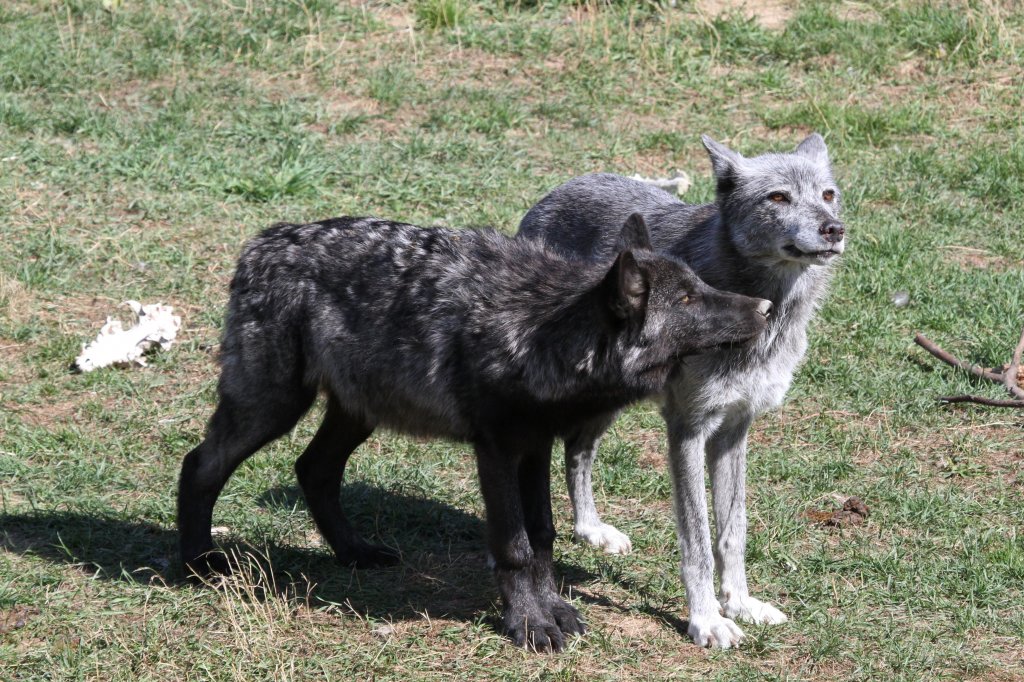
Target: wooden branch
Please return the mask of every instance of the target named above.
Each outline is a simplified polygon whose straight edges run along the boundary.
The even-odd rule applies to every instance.
[[[1014,351],[1010,365],[1004,371],[1002,376],[1004,384],[1010,395],[1019,400],[1024,400],[1024,390],[1019,385],[1018,378],[1018,374],[1021,363],[1021,357],[1024,352],[1024,329],[1022,329],[1020,339]]]
[[[1024,400],[1008,400],[992,399],[980,396],[968,395],[959,395],[955,396],[941,396],[938,401],[949,404],[956,403],[974,403],[988,406],[1024,409]]]
[[[1021,337],[1015,349],[1010,365],[1001,372],[993,372],[979,365],[966,363],[938,346],[920,333],[916,334],[914,339],[915,343],[923,348],[935,357],[955,368],[965,370],[973,376],[1003,385],[1014,399],[1002,400],[970,395],[944,396],[939,398],[940,402],[949,404],[956,403],[973,403],[990,406],[1024,409],[1024,389],[1019,384],[1017,377],[1024,352],[1024,330],[1022,330]]]
[[[990,371],[979,365],[970,364],[960,360],[951,354],[936,345],[922,334],[917,333],[914,339],[915,343],[923,348],[935,357],[948,364],[956,368],[967,371],[974,376],[997,383],[1004,384],[1003,374]]]

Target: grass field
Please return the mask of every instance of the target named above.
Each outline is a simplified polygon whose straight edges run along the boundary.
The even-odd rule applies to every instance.
[[[940,365],[911,343],[916,330],[975,363],[1006,363],[1024,321],[1024,9],[998,0],[763,3],[758,17],[725,2],[493,0],[396,2],[193,0],[8,0],[0,12],[0,680],[282,679],[613,679],[1024,680],[1024,412],[938,405],[936,395],[966,392],[1004,395]],[[791,622],[770,628],[751,627],[740,650],[706,651],[688,642],[660,418],[651,404],[624,414],[602,446],[596,475],[597,499],[608,520],[631,535],[635,553],[621,558],[572,544],[565,486],[556,483],[557,567],[593,631],[559,655],[535,656],[513,648],[495,632],[497,594],[483,555],[481,512],[471,455],[464,446],[377,434],[353,457],[345,503],[364,532],[403,550],[402,566],[374,572],[341,569],[322,546],[295,485],[291,465],[316,426],[313,414],[292,434],[249,460],[231,480],[214,513],[223,545],[255,557],[222,591],[185,585],[175,558],[174,489],[181,456],[199,440],[215,399],[216,351],[228,280],[243,239],[275,221],[370,213],[424,224],[495,225],[508,231],[544,192],[573,175],[595,170],[663,175],[682,168],[695,179],[686,200],[707,201],[714,191],[699,135],[706,132],[747,154],[791,148],[813,129],[825,134],[843,192],[850,244],[832,294],[813,327],[810,351],[785,407],[755,423],[750,451],[748,560],[753,593],[781,606]],[[68,363],[122,300],[170,302],[185,318],[180,342],[143,369],[71,374]],[[815,524],[806,512],[829,511],[849,495],[861,496],[872,512],[863,525],[837,529]],[[909,306],[891,304],[896,291],[909,291]]]

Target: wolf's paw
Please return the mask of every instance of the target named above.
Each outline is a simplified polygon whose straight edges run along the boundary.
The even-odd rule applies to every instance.
[[[363,543],[338,556],[339,562],[344,565],[362,569],[387,567],[397,565],[400,560],[399,554],[387,547],[367,543]]]
[[[565,637],[557,624],[536,619],[532,620],[514,615],[506,615],[503,619],[503,629],[517,647],[522,647],[537,652],[560,652],[565,646]]]
[[[577,609],[559,597],[555,596],[547,605],[556,623],[561,631],[566,635],[585,634],[586,628],[581,616]]]
[[[604,549],[605,553],[616,554],[630,554],[632,547],[629,537],[610,525],[601,522],[595,524],[581,525],[574,527],[574,539],[580,542],[586,542],[592,545]]]
[[[218,550],[209,550],[184,562],[184,571],[189,580],[196,583],[202,583],[219,575],[231,575],[232,569],[228,557],[222,552]]]
[[[715,647],[723,649],[727,649],[740,644],[744,637],[742,630],[730,619],[717,614],[705,616],[695,616],[691,615],[689,621],[688,634],[697,645],[704,647]]]
[[[749,596],[727,599],[720,599],[724,614],[727,617],[744,622],[756,624],[779,624],[787,621],[787,617],[779,610],[770,604]]]

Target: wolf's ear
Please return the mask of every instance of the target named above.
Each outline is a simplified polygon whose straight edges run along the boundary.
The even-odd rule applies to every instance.
[[[620,233],[616,249],[619,252],[634,249],[640,249],[653,250],[650,237],[649,231],[643,217],[640,213],[633,213],[625,222]]]
[[[809,159],[814,163],[826,165],[829,163],[828,153],[825,141],[821,135],[817,133],[812,133],[796,147],[795,153]]]
[[[637,261],[631,250],[625,250],[620,253],[608,274],[606,281],[609,285],[610,298],[609,305],[614,314],[621,319],[626,319],[643,314],[646,309],[650,285],[647,274]]]
[[[743,160],[743,156],[726,146],[714,140],[707,135],[702,135],[702,141],[709,154],[717,184],[717,189],[720,194],[726,194],[734,187],[736,182],[735,178],[739,167]]]

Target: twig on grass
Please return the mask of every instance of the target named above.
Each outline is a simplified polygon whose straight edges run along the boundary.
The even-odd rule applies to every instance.
[[[1024,330],[1022,330],[1020,339],[1014,351],[1010,364],[999,372],[988,370],[979,365],[966,363],[938,346],[920,333],[915,335],[914,341],[936,358],[956,368],[965,370],[974,376],[1003,385],[1013,398],[1001,400],[971,395],[943,396],[939,398],[940,402],[949,404],[956,403],[973,403],[996,407],[1004,407],[1024,409],[1024,389],[1019,385],[1018,375],[1024,350]]]
[[[914,339],[915,343],[923,348],[935,357],[956,368],[964,370],[977,377],[999,383],[1003,383],[1003,379],[1002,374],[988,370],[979,365],[966,363],[944,350],[928,339],[923,334],[917,333]]]
[[[1004,407],[1024,409],[1024,400],[1006,399],[993,399],[981,396],[967,395],[957,395],[955,396],[941,396],[937,399],[941,402],[949,404],[958,403],[973,403],[997,407]]]

